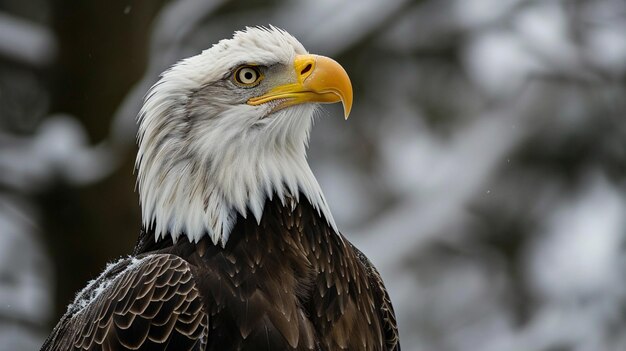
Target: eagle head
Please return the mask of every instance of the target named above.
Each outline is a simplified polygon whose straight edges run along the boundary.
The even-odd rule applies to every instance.
[[[350,111],[352,100],[352,88],[346,71],[331,58],[309,54],[295,38],[281,29],[256,27],[236,32],[232,39],[223,40],[198,55],[182,60],[165,72],[147,95],[139,116],[139,149],[136,164],[138,171],[138,185],[144,227],[153,229],[157,239],[170,234],[174,240],[184,234],[194,243],[207,234],[215,244],[225,245],[238,215],[253,215],[258,222],[262,215],[265,201],[277,195],[284,204],[289,199],[297,201],[301,192],[332,227],[336,227],[321,190],[306,161],[306,148],[315,111],[321,103],[342,102],[346,119]]]

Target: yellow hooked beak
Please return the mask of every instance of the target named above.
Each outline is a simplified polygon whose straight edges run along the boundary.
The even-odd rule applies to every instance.
[[[284,100],[276,107],[279,109],[299,104],[312,102],[317,103],[329,103],[342,102],[344,109],[345,120],[347,119],[351,110],[353,94],[350,80],[345,70],[335,61],[327,57],[316,55],[297,55],[294,61],[294,66],[297,82],[278,86],[274,88],[264,95],[249,99],[247,103],[254,106],[269,102],[275,100]]]

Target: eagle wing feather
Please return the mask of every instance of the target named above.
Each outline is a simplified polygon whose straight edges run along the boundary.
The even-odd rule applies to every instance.
[[[88,301],[70,307],[42,348],[41,351],[90,350],[101,350],[105,351],[146,349],[153,350],[204,350],[207,342],[208,330],[208,317],[203,308],[202,298],[197,288],[190,265],[183,259],[174,255],[164,254],[153,254],[137,258],[124,259],[117,263],[91,285],[91,290],[84,293],[91,297]]]
[[[389,295],[384,285],[381,275],[371,262],[359,249],[352,245],[352,246],[357,256],[366,269],[370,283],[374,287],[372,290],[372,297],[375,306],[377,306],[376,312],[383,328],[385,343],[385,350],[396,351],[401,351],[399,340],[399,336],[395,314]]]

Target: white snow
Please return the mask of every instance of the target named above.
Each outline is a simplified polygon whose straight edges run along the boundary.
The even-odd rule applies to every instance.
[[[41,331],[23,327],[23,325],[31,325],[42,326],[50,317],[52,313],[52,297],[49,293],[53,286],[52,281],[51,263],[45,254],[40,242],[39,231],[32,219],[37,217],[35,211],[21,198],[0,193],[0,337],[1,343],[0,350],[11,350],[32,349],[31,345],[41,344],[46,336]]]
[[[537,57],[532,54],[524,44],[523,40],[515,33],[504,30],[481,33],[470,39],[464,53],[464,62],[469,73],[479,87],[489,94],[499,98],[510,96],[519,91],[530,75],[545,72],[546,68]]]
[[[598,298],[605,299],[616,293],[623,294],[619,281],[622,280],[622,271],[626,262],[622,257],[621,247],[624,237],[624,229],[626,225],[626,200],[617,188],[609,183],[601,174],[591,174],[585,187],[572,199],[568,199],[551,214],[536,240],[528,258],[529,278],[534,284],[539,295],[544,299],[578,300]]]
[[[131,256],[121,258],[116,261],[108,263],[105,268],[98,277],[88,282],[84,289],[78,292],[73,302],[67,306],[67,312],[71,311],[77,313],[90,305],[94,301],[119,277],[126,273],[136,269],[141,263],[151,257],[148,255],[139,259]],[[111,270],[120,263],[127,260],[131,260],[124,269],[117,274],[110,277],[107,277]]]
[[[87,144],[86,132],[75,118],[63,115],[51,116],[44,121],[34,136],[27,138],[22,138],[4,135],[0,131],[0,141],[6,141],[11,143],[0,154],[0,169],[4,170],[0,175],[0,183],[30,193],[46,187],[58,177],[76,185],[90,184],[107,176],[114,170],[117,165],[113,152],[107,147],[106,143],[93,146]]]
[[[57,47],[56,39],[53,33],[50,29],[33,22],[27,21],[0,11],[0,56],[5,56],[17,61],[40,67],[50,64],[56,55]]]

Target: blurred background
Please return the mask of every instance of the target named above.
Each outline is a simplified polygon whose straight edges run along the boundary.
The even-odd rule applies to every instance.
[[[0,350],[37,350],[77,290],[98,274],[108,261],[130,252],[140,228],[138,197],[134,191],[135,119],[144,94],[162,71],[181,58],[195,54],[248,25],[274,24],[294,34],[312,52],[330,56],[342,63],[352,78],[356,98],[351,120],[344,123],[339,106],[329,106],[314,128],[309,152],[311,165],[325,192],[341,230],[378,265],[396,307],[404,351],[597,351],[626,350],[626,3],[622,0],[371,0],[334,1],[114,0],[0,0]]]

